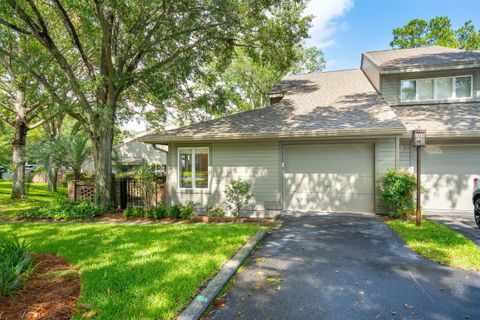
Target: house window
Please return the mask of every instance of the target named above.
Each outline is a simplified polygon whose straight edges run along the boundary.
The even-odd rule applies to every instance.
[[[209,151],[208,147],[192,147],[190,148],[179,148],[178,151],[179,184],[179,188],[184,189],[208,189],[208,178],[209,156]]]
[[[402,80],[400,85],[401,89],[401,102],[414,102],[429,101],[444,100],[467,99],[472,98],[472,94],[473,90],[472,85],[473,83],[471,74],[466,76],[449,77],[424,79]]]

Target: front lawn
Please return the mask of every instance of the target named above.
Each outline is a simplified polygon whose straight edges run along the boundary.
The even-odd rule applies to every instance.
[[[0,233],[13,232],[31,242],[33,252],[53,253],[64,258],[80,270],[82,287],[77,307],[78,311],[74,318],[78,319],[83,316],[91,316],[96,319],[173,319],[186,303],[187,304],[205,282],[215,274],[219,269],[254,232],[260,229],[258,225],[236,224],[135,225],[79,223],[0,223]]]
[[[41,205],[50,204],[57,195],[60,196],[66,197],[66,188],[59,187],[59,193],[54,193],[48,191],[47,184],[39,183],[33,183],[30,185],[27,199],[15,200],[10,199],[11,190],[12,186],[11,181],[5,180],[0,180],[0,220],[13,218],[17,212],[32,208]]]
[[[389,220],[385,222],[403,238],[410,248],[417,253],[436,262],[446,265],[463,269],[480,271],[480,249],[477,245],[460,234],[434,221],[428,220],[422,220],[422,227],[416,227],[415,221],[409,221]]]

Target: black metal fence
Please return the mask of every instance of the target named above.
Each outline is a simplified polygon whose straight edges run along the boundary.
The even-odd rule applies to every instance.
[[[156,206],[160,202],[164,201],[165,187],[165,183],[158,181],[147,181],[142,179],[126,178],[121,178],[118,183],[120,198],[120,208],[124,209],[128,207],[141,207],[143,208]]]

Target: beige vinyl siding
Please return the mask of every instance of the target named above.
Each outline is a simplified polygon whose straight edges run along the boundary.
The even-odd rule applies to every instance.
[[[376,201],[375,212],[381,213],[386,212],[383,203],[382,205],[381,179],[384,173],[389,170],[397,168],[397,146],[396,144],[398,140],[394,138],[386,138],[382,139],[377,139],[375,146],[375,156],[376,160],[375,171],[375,182],[376,188],[375,192],[376,196]]]
[[[402,168],[408,168],[412,166],[412,153],[411,151],[412,149],[410,140],[401,140],[400,142],[399,157],[399,167]]]
[[[248,182],[252,185],[252,191],[254,198],[249,209],[262,211],[272,209],[281,209],[281,201],[280,162],[281,156],[279,142],[224,142],[220,143],[211,143],[199,144],[194,146],[210,146],[209,188],[205,190],[178,190],[178,175],[177,162],[178,148],[186,145],[174,144],[170,145],[170,166],[168,174],[169,204],[192,202],[203,208],[208,205],[217,206],[225,208],[226,204],[224,190],[231,179],[241,179]]]
[[[400,81],[410,79],[430,78],[469,75],[473,75],[473,100],[478,101],[480,100],[480,68],[476,68],[472,69],[466,69],[445,71],[406,73],[391,75],[381,75],[380,80],[380,92],[388,104],[393,105],[400,105]],[[419,104],[424,104],[427,102],[422,102]],[[410,102],[409,105],[414,103]]]
[[[378,92],[379,90],[380,92],[380,77],[378,68],[371,62],[369,58],[364,55],[362,55],[362,63],[361,68],[369,80]]]

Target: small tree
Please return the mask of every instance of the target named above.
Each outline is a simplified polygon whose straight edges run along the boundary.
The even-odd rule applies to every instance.
[[[415,175],[408,173],[391,170],[386,172],[382,178],[383,192],[383,198],[388,210],[389,215],[393,217],[401,217],[403,220],[407,216],[415,213],[415,192],[417,183]]]
[[[231,180],[229,184],[226,188],[225,192],[228,203],[227,208],[232,211],[233,215],[236,217],[238,217],[242,208],[247,205],[250,200],[253,196],[250,193],[250,184],[244,181],[240,180]]]

